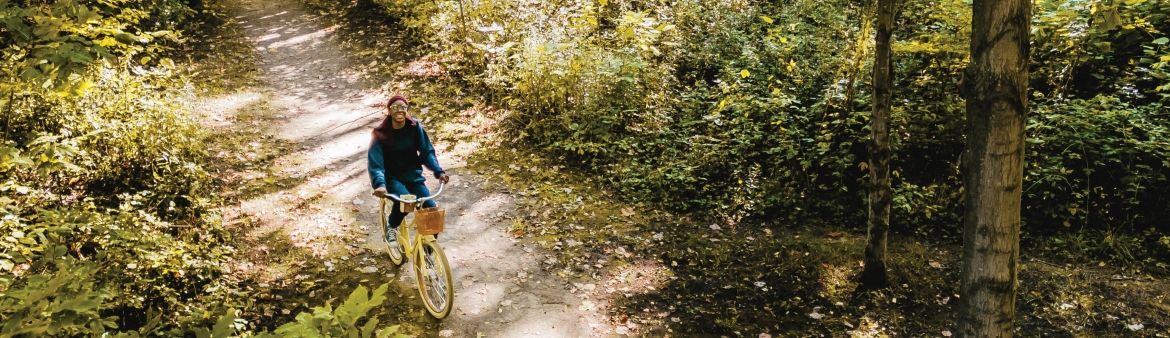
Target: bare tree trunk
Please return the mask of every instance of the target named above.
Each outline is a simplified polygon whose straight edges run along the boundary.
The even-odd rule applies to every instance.
[[[887,283],[887,235],[889,227],[892,196],[890,174],[890,152],[889,131],[891,108],[892,67],[890,44],[894,11],[894,0],[878,0],[875,41],[875,53],[873,75],[873,115],[871,119],[871,139],[869,145],[869,175],[870,179],[867,233],[868,240],[865,252],[864,269],[860,278],[862,285],[869,287],[885,287]]]
[[[966,70],[962,90],[967,103],[967,149],[964,155],[965,215],[958,331],[959,337],[1011,337],[1015,328],[1016,292],[1018,280],[1019,239],[1025,139],[1024,131],[1027,109],[1030,2],[1026,0],[975,0],[973,6],[971,46],[971,60]]]

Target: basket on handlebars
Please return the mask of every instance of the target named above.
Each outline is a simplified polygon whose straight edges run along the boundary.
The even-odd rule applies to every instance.
[[[432,235],[440,233],[444,230],[445,210],[441,208],[436,207],[434,208],[426,208],[420,209],[415,212],[415,217],[414,221],[419,235]]]

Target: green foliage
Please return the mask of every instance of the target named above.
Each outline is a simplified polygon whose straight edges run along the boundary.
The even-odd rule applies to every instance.
[[[109,298],[109,294],[95,288],[93,279],[99,268],[91,262],[82,262],[72,259],[63,259],[54,262],[50,270],[43,274],[34,274],[15,281],[8,277],[0,277],[0,289],[6,290],[0,295],[0,315],[5,319],[0,331],[0,337],[39,336],[95,336],[105,332],[107,328],[115,326],[113,322],[98,313],[103,302]],[[63,254],[66,248],[58,246],[51,249]],[[6,265],[7,270],[11,271],[12,267]],[[32,267],[37,270],[43,267]]]
[[[1055,102],[1038,107],[1029,124],[1029,160],[1026,172],[1025,213],[1033,231],[1050,232],[1063,228],[1094,229],[1107,231],[1112,239],[1114,231],[1151,229],[1161,233],[1170,231],[1165,222],[1170,215],[1162,197],[1170,188],[1170,142],[1170,118],[1160,104],[1136,106],[1111,96],[1100,96],[1089,99]],[[1120,258],[1133,259],[1133,255],[1115,251]],[[1157,236],[1150,236],[1149,240],[1152,245]]]
[[[328,303],[323,306],[312,307],[311,312],[300,312],[294,321],[282,325],[272,332],[251,332],[245,329],[245,323],[237,317],[237,309],[228,309],[221,314],[211,328],[201,327],[192,329],[188,332],[199,338],[224,338],[239,335],[261,337],[318,337],[387,338],[406,338],[407,336],[398,332],[399,325],[378,328],[379,321],[375,318],[368,319],[359,326],[359,321],[368,315],[370,310],[384,304],[389,284],[383,284],[372,292],[360,285],[335,309]]]
[[[449,69],[512,112],[504,120],[506,129],[522,141],[583,172],[599,176],[623,194],[729,219],[813,216],[845,224],[863,224],[870,63],[873,9],[852,1],[762,3],[743,1],[617,1],[513,2],[474,0],[440,2],[397,0],[386,3],[391,13],[432,43]],[[1165,182],[1165,115],[1160,113],[1170,92],[1169,11],[1162,1],[1131,0],[1110,2],[1052,0],[1037,2],[1033,35],[1032,105],[1025,229],[1039,233],[1095,231],[1120,235],[1153,231],[1141,246],[1159,248],[1158,238],[1166,233],[1166,205],[1155,197],[1170,192]],[[969,49],[970,3],[960,0],[901,4],[895,36],[893,138],[894,229],[939,238],[955,238],[961,203],[959,159],[964,146],[965,104],[957,94]]]
[[[20,2],[14,3],[4,0],[0,2],[0,23],[5,29],[0,34],[0,45],[4,45],[0,64],[6,78],[17,78],[32,86],[75,93],[92,86],[82,75],[96,65],[108,65],[142,53],[148,54],[138,59],[142,63],[149,63],[153,54],[162,50],[165,45],[154,43],[156,39],[177,39],[177,35],[168,29],[185,18],[187,10],[182,1],[151,1],[129,0],[105,1],[56,1],[37,6],[22,6]],[[23,84],[14,83],[0,86],[0,90],[6,91]]]
[[[392,326],[380,329],[378,319],[374,318],[369,319],[359,326],[359,321],[368,314],[371,309],[380,305],[386,300],[386,294],[389,284],[383,284],[371,293],[363,286],[358,286],[348,297],[344,302],[335,309],[329,304],[312,308],[312,313],[302,312],[296,316],[296,321],[282,325],[274,331],[273,337],[344,337],[363,338],[376,337],[380,338],[387,337],[401,338],[406,336],[397,332],[399,326]]]
[[[3,332],[15,334],[86,336],[121,330],[144,333],[198,322],[199,308],[225,300],[229,288],[222,278],[232,249],[224,244],[227,235],[212,213],[211,176],[202,169],[205,136],[191,116],[187,84],[170,73],[171,61],[159,57],[178,40],[178,31],[189,12],[182,1],[150,1],[120,0],[95,2],[62,1],[33,5],[0,1],[0,39],[3,43],[0,104],[4,118],[0,125],[0,233],[5,239],[0,242],[0,311],[18,327]]]
[[[1047,1],[1041,4],[1033,37],[1034,62],[1045,66],[1033,71],[1033,86],[1048,97],[1089,99],[1100,94],[1109,94],[1138,103],[1166,100],[1167,96],[1166,56],[1168,51],[1165,42],[1159,42],[1170,28],[1170,12],[1163,1],[1136,0],[1103,2],[1066,1]]]

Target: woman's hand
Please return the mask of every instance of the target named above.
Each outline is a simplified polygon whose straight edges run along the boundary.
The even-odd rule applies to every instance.
[[[436,177],[438,180],[445,184],[446,184],[449,182],[450,178],[450,176],[444,173],[440,174],[437,174]]]
[[[379,187],[374,190],[373,195],[377,197],[387,197],[387,189],[384,187]]]

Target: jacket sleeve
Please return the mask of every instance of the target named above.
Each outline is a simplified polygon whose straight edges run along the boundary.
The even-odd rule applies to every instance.
[[[383,154],[380,144],[376,141],[372,141],[369,149],[367,153],[368,167],[368,171],[370,178],[372,187],[375,189],[386,186],[386,181],[385,168]]]
[[[445,172],[438,163],[434,148],[420,121],[418,124],[420,138],[419,143],[419,148],[420,156],[422,160],[422,164],[434,173],[436,177],[445,173]]]

